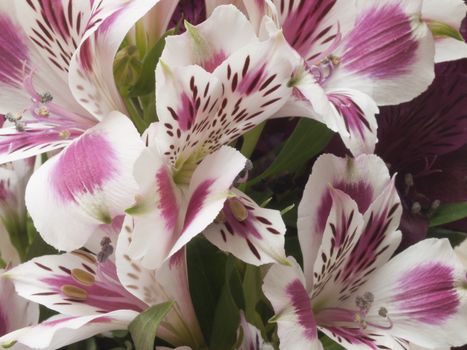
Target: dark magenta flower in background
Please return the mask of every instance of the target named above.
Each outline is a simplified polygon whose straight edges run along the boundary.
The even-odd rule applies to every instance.
[[[396,185],[402,200],[404,212],[400,228],[404,234],[401,249],[426,237],[428,221],[441,203],[450,203],[467,201],[467,60],[452,62],[436,66],[436,79],[426,92],[412,101],[401,105],[381,108],[381,112],[378,118],[378,142],[375,153],[384,159],[390,168],[391,173],[397,173]],[[456,228],[461,229],[467,226],[458,224]]]

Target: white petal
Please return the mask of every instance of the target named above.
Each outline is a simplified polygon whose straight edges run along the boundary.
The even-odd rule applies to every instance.
[[[315,261],[330,210],[332,202],[329,192],[329,185],[346,193],[356,201],[360,213],[365,213],[372,203],[387,185],[390,180],[389,172],[382,160],[375,155],[362,155],[354,159],[346,159],[327,154],[318,158],[314,165],[312,172],[305,188],[303,197],[298,208],[298,233],[301,247],[304,258],[304,271],[308,281],[313,281],[313,265]]]
[[[94,128],[90,129],[66,148],[64,152],[48,161],[32,175],[26,191],[26,204],[36,227],[46,242],[61,250],[72,250],[84,245],[94,230],[103,223],[108,223],[132,204],[137,187],[132,175],[133,165],[143,148],[140,136],[131,122],[126,116],[114,112]]]
[[[276,262],[286,262],[286,257],[284,248],[286,228],[279,211],[260,207],[250,198],[238,190],[233,190],[235,197],[230,198],[225,201],[223,209],[218,216],[214,223],[208,226],[204,232],[205,237],[212,243],[222,250],[231,253],[240,259],[250,264],[257,265]]]
[[[73,252],[60,255],[41,256],[18,266],[6,272],[5,277],[12,280],[19,295],[29,300],[36,302],[65,315],[74,316],[79,316],[95,314],[101,314],[121,309],[132,310],[140,312],[147,307],[145,303],[125,290],[118,280],[115,264],[109,260],[102,263],[98,262],[95,255],[79,250]]]
[[[32,349],[55,350],[82,340],[90,338],[100,333],[126,329],[129,323],[137,316],[136,312],[128,310],[120,310],[118,311],[100,315],[96,315],[76,317],[62,316],[56,316],[49,319],[36,326],[24,328],[0,338],[0,348],[3,349],[2,345],[7,349],[19,350]]]
[[[294,258],[289,258],[289,266],[275,264],[271,267],[264,279],[263,288],[264,293],[273,306],[275,314],[274,321],[277,323],[281,349],[300,349],[321,350],[322,346],[318,338],[316,322],[312,311],[308,293],[305,286],[305,278],[298,264]]]

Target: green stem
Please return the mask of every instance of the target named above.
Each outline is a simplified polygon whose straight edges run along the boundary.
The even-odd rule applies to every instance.
[[[124,98],[124,102],[126,107],[129,114],[130,119],[132,120],[136,127],[139,132],[142,133],[144,132],[146,128],[146,124],[145,123],[133,102],[128,98]]]

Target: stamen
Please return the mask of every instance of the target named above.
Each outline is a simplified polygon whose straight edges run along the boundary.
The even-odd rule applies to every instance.
[[[97,260],[101,263],[105,262],[109,257],[113,254],[114,250],[113,246],[111,245],[111,241],[109,237],[105,236],[101,241],[100,243],[101,247],[101,251],[97,254]]]
[[[237,221],[241,222],[245,221],[248,217],[248,211],[241,201],[235,198],[228,200],[229,207],[233,215]]]
[[[60,138],[64,139],[68,139],[71,135],[70,131],[68,130],[61,130],[59,134]]]
[[[412,174],[408,173],[404,175],[405,191],[405,195],[409,194],[410,188],[414,186],[414,179]]]
[[[440,206],[441,205],[441,201],[439,200],[434,200],[431,204],[431,205],[426,214],[429,217],[431,217],[436,211]]]
[[[46,92],[44,93],[39,95],[40,97],[40,102],[43,103],[47,103],[52,101],[53,99],[53,97],[51,93],[50,92]]]
[[[82,300],[86,300],[88,296],[88,294],[85,290],[75,286],[71,285],[63,285],[61,288],[62,293],[66,296],[73,299]]]
[[[418,202],[414,202],[412,205],[411,210],[412,214],[419,214],[421,212],[422,208],[421,204]]]
[[[74,279],[78,282],[86,286],[90,286],[94,284],[95,282],[95,277],[91,274],[88,272],[81,269],[75,269],[71,270],[71,274]]]
[[[48,117],[50,114],[48,108],[44,106],[42,106],[38,108],[37,113],[39,115],[43,117]]]

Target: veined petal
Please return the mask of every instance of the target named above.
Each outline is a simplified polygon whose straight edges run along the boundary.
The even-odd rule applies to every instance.
[[[367,95],[356,90],[342,90],[338,91],[328,91],[327,96],[331,104],[332,117],[329,118],[335,120],[338,127],[337,131],[341,136],[343,142],[353,155],[358,155],[364,153],[370,154],[374,152],[375,146],[377,142],[377,124],[375,114],[379,111],[375,102]]]
[[[279,15],[279,20],[282,25],[285,37],[289,43],[305,60],[311,64],[318,62],[329,54],[339,43],[341,39],[342,33],[346,33],[352,27],[356,14],[356,8],[353,2],[338,0],[303,0],[299,1],[285,0],[273,0]],[[256,2],[257,4],[265,3],[265,0]]]
[[[137,131],[129,119],[117,111],[109,115],[98,125],[88,131],[68,146],[64,152],[46,162],[40,169],[33,174],[26,190],[26,204],[36,227],[46,242],[62,250],[70,250],[82,247],[96,228],[103,223],[108,224],[118,215],[122,215],[124,210],[132,204],[137,189],[137,185],[132,175],[133,165],[143,148],[143,144]],[[51,221],[51,212],[54,219]]]
[[[3,58],[2,65],[0,69],[0,84],[1,88],[0,99],[1,105],[0,110],[1,114],[14,113],[29,115],[28,111],[33,104],[32,99],[39,99],[40,95],[46,93],[53,97],[54,105],[63,107],[58,117],[65,118],[71,117],[84,123],[93,121],[92,117],[87,115],[73,98],[66,82],[69,62],[76,46],[79,42],[78,37],[81,32],[82,28],[71,28],[78,22],[83,21],[83,27],[87,18],[90,14],[89,1],[83,1],[78,4],[66,0],[60,1],[16,1],[4,0],[0,5],[0,22],[3,29],[0,35],[0,53]],[[55,117],[57,113],[56,107],[54,111],[50,111],[51,117]],[[69,111],[65,116],[63,111]],[[54,6],[53,12],[50,6]],[[63,11],[67,12],[66,16]]]
[[[14,5],[21,24],[24,30],[44,59],[49,62],[51,69],[56,70],[61,76],[65,77],[68,70],[71,58],[89,27],[93,26],[93,1],[87,0],[77,2],[70,0],[61,0],[57,1],[47,0],[34,0],[30,1],[14,1]]]
[[[119,237],[116,254],[117,271],[121,282],[128,291],[149,305],[153,305],[168,301],[175,301],[174,305],[159,328],[157,336],[174,345],[189,345],[196,349],[205,343],[193,308],[189,289],[185,251],[184,249],[168,260],[157,270],[145,268],[139,261],[131,258],[127,253],[134,236],[134,219],[128,216],[124,223],[124,229]]]
[[[125,112],[125,108],[115,84],[113,73],[113,63],[115,55],[125,36],[134,24],[150,10],[159,0],[139,1],[112,0],[100,2],[95,10],[99,20],[98,25],[87,31],[85,39],[80,46],[70,65],[69,81],[73,94],[83,107],[98,119],[102,119],[105,115],[114,110]]]
[[[72,317],[62,315],[53,317],[35,326],[23,328],[17,331],[8,334],[0,338],[0,349],[22,350],[26,347],[29,349],[37,349],[52,350],[61,348],[65,346],[91,337],[98,334],[116,330],[122,330],[126,329],[129,323],[137,316],[137,312],[129,310],[121,310],[101,315],[76,316]]]
[[[232,192],[235,196],[226,200],[222,210],[212,224],[208,226],[204,232],[205,237],[212,243],[222,250],[231,253],[240,259],[250,264],[257,265],[276,262],[282,263],[286,262],[286,257],[284,247],[285,241],[284,237],[286,228],[279,211],[260,207],[250,198],[235,188]]]
[[[251,24],[245,16],[233,5],[216,7],[209,18],[204,22],[196,26],[190,26],[186,32],[180,35],[168,37],[166,43],[161,59],[172,67],[177,66],[199,65],[209,72],[213,71],[227,58],[237,51],[251,43],[258,42],[255,32]],[[229,40],[225,40],[224,31],[232,34],[229,38]],[[183,55],[178,54],[184,51]],[[222,27],[222,31],[218,29]]]
[[[130,293],[122,286],[118,279],[115,265],[110,259],[100,263],[95,255],[81,250],[59,255],[42,256],[22,264],[6,272],[4,276],[12,280],[19,295],[27,299],[43,305],[62,314],[72,316],[81,316],[95,314],[102,314],[120,309],[131,310],[142,312],[148,305]]]
[[[197,167],[192,176],[187,193],[186,210],[184,215],[183,224],[177,239],[167,257],[170,257],[176,253],[195,236],[203,231],[208,225],[212,223],[223,207],[225,201],[229,195],[229,191],[236,177],[245,167],[246,159],[240,152],[228,146],[222,146],[219,150],[205,157]]]
[[[357,203],[347,194],[340,190],[336,189],[330,188],[329,193],[332,201],[332,205],[330,210],[319,251],[314,266],[313,271],[312,293],[313,303],[319,304],[334,299],[336,294],[339,295],[339,284],[336,283],[342,273],[342,269],[350,253],[357,243],[363,224],[363,217],[358,210]]]
[[[0,164],[32,157],[39,154],[61,149],[65,147],[82,134],[84,130],[69,130],[57,128],[52,125],[35,124],[25,126],[24,130],[19,131],[16,127],[5,127],[0,129]]]
[[[430,348],[449,346],[459,346],[467,343],[466,334],[462,331],[467,325],[467,310],[464,287],[466,282],[465,269],[456,256],[447,239],[428,239],[410,247],[395,257],[377,271],[369,281],[361,287],[360,291],[371,292],[374,296],[373,305],[368,313],[367,320],[378,326],[389,326],[384,332],[404,339],[418,345]]]
[[[374,155],[361,155],[353,159],[338,158],[332,155],[327,154],[322,156],[315,162],[312,172],[305,188],[303,197],[298,208],[298,233],[304,260],[304,271],[309,283],[313,280],[313,268],[322,239],[332,204],[332,200],[329,189],[330,186],[347,194],[357,203],[359,213],[364,214],[387,185],[390,180],[389,172],[382,160]]]
[[[335,207],[352,207],[349,202],[350,197],[337,190],[331,193],[333,204],[328,220],[330,230],[326,230],[321,245],[321,249],[314,266],[313,304],[328,307],[335,307],[353,298],[357,289],[369,278],[374,271],[389,260],[400,243],[401,233],[396,229],[399,225],[402,210],[393,181],[390,181],[370,206],[363,216],[359,215],[356,206],[346,212],[341,209],[335,214]],[[325,234],[330,231],[333,235]],[[357,224],[352,222],[357,220]]]
[[[296,56],[279,33],[266,41],[248,45],[240,49],[226,59],[213,71],[212,75],[192,66],[181,68],[171,68],[165,64],[159,63],[156,73],[157,81],[161,82],[171,79],[172,83],[164,85],[158,84],[156,95],[158,101],[158,115],[164,127],[161,131],[161,137],[164,141],[164,153],[175,163],[181,156],[183,162],[192,155],[196,160],[230,142],[271,116],[286,102],[292,91],[287,85],[295,68]],[[162,90],[173,89],[180,86],[175,92]]]
[[[372,2],[366,2],[361,6],[353,28],[345,35],[338,49],[334,51],[334,60],[332,73],[325,83],[326,89],[332,89],[343,87],[358,90],[374,98],[378,105],[396,104],[410,100],[423,92],[434,78],[434,45],[432,36],[428,28],[420,19],[421,0],[412,1],[406,0],[396,2],[388,0],[379,0]],[[374,23],[379,23],[375,28]]]
[[[451,36],[446,35],[446,36],[435,35],[435,63],[455,60],[467,57],[467,45],[460,34],[461,24],[465,17],[467,8],[465,2],[461,0],[446,0],[441,4],[435,0],[423,0],[422,13],[423,20],[429,25],[438,25],[445,26],[450,33]],[[457,39],[452,36],[456,36],[460,36]]]
[[[20,328],[33,325],[37,323],[39,319],[39,306],[36,304],[28,301],[17,295],[14,289],[14,285],[8,280],[0,277],[0,337],[8,333],[16,330]],[[3,274],[4,270],[0,270],[0,275]]]
[[[276,264],[271,267],[264,279],[263,287],[263,292],[271,303],[274,309],[275,315],[273,320],[277,323],[281,349],[300,349],[321,350],[322,346],[318,338],[317,329],[317,325],[313,314],[304,276],[298,264],[293,257],[289,257],[289,266]]]

